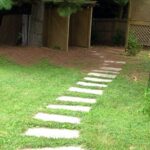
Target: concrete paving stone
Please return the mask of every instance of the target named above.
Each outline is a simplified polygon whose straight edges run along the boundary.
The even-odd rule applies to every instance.
[[[93,70],[91,71],[101,73],[114,74],[119,74],[118,70],[117,72],[115,71],[102,70]]]
[[[93,55],[98,56],[102,56],[98,53],[93,53]]]
[[[103,62],[110,63],[122,64],[126,64],[126,62],[124,61],[114,61],[110,60],[106,60]]]
[[[103,88],[108,86],[109,85],[103,84],[94,83],[90,82],[77,82],[77,85],[88,87],[98,87]]]
[[[96,99],[92,98],[84,98],[80,97],[68,96],[60,96],[62,97],[58,97],[56,100],[70,102],[75,102],[88,103],[92,103],[90,104],[95,103],[96,103]]]
[[[108,63],[115,63],[115,61],[110,60],[106,60],[103,62]]]
[[[102,77],[105,78],[113,78],[111,79],[116,78],[116,75],[105,74],[103,73],[97,73],[91,72],[87,74],[89,75],[88,76]]]
[[[33,148],[21,149],[24,150],[84,150],[84,149],[78,146],[69,146],[67,147],[62,147],[50,148],[46,147],[48,148]]]
[[[104,56],[99,56],[100,58],[104,58]]]
[[[91,52],[93,53],[98,52],[93,50]]]
[[[89,112],[91,108],[92,107],[84,106],[79,106],[65,105],[48,105],[47,108],[52,109],[66,110],[74,111],[85,112]]]
[[[36,119],[44,121],[49,121],[63,123],[80,124],[78,123],[80,123],[80,119],[76,117],[69,116],[63,115],[52,114],[42,113],[40,112],[38,113],[33,117]]]
[[[106,70],[117,71],[121,71],[123,69],[121,68],[109,67],[101,67],[101,69]]]
[[[68,139],[79,138],[79,131],[77,130],[61,129],[57,129],[43,128],[31,128],[27,130],[24,135],[34,137],[42,137],[46,138],[59,139]]]
[[[97,90],[91,89],[81,88],[75,87],[71,87],[70,86],[69,91],[76,92],[89,94],[102,95],[103,94],[103,90]]]
[[[91,77],[85,77],[84,80],[94,82],[107,83],[109,83],[113,81],[110,79],[103,79]]]
[[[117,64],[126,64],[126,62],[124,61],[116,61]]]

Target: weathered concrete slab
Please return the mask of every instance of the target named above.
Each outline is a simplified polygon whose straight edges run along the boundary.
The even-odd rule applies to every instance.
[[[89,112],[91,108],[92,107],[84,106],[79,106],[65,105],[48,105],[47,108],[53,109],[66,110],[74,111],[85,112]]]
[[[126,64],[126,62],[124,61],[116,61],[117,64]]]
[[[31,128],[27,130],[24,135],[28,136],[39,137],[49,138],[58,139],[69,139],[78,138],[79,136],[79,131],[77,130],[61,129],[57,129],[43,128]]]
[[[64,101],[71,102],[75,102],[88,103],[96,103],[96,99],[92,98],[84,98],[80,97],[66,96],[62,96],[60,97],[59,97],[55,100]]]
[[[85,77],[84,80],[89,81],[96,82],[105,83],[109,83],[113,81],[110,79],[103,79],[90,77]]]
[[[24,150],[85,150],[83,148],[75,146],[69,146],[67,147],[62,147],[50,148],[46,147],[48,148],[33,148],[21,149]]]
[[[121,71],[123,69],[121,68],[109,67],[101,67],[101,69],[106,70],[117,71]]]
[[[41,113],[37,113],[34,117],[36,119],[38,119],[44,121],[49,121],[63,123],[80,124],[78,123],[80,123],[80,119],[79,118],[70,116],[62,115],[51,114],[43,113],[39,112]]]
[[[102,70],[93,70],[91,71],[101,73],[114,74],[119,74],[118,70],[117,72],[115,71]]]
[[[113,75],[101,73],[96,73],[92,72],[87,74],[90,76],[100,77],[107,78],[113,78],[111,79],[116,78],[116,75]]]
[[[70,87],[72,88],[69,88],[69,91],[82,93],[93,94],[98,95],[102,95],[103,94],[103,90],[96,90],[83,88],[74,87]]]
[[[88,87],[98,87],[103,88],[108,86],[109,85],[103,84],[94,83],[88,82],[77,82],[77,85]]]
[[[124,61],[114,61],[110,60],[106,60],[103,62],[110,63],[122,64],[126,64],[126,62]]]

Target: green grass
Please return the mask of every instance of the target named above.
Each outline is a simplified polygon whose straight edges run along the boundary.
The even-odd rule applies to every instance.
[[[147,116],[143,114],[144,100],[144,94],[147,84],[148,78],[148,74],[150,70],[150,58],[148,58],[147,52],[142,52],[136,57],[130,58],[128,64],[124,68],[120,75],[109,86],[105,91],[104,95],[99,99],[97,105],[95,105],[92,111],[84,119],[84,124],[82,128],[83,134],[82,138],[87,147],[91,150],[128,150],[126,149],[133,150],[150,150],[150,120]],[[132,77],[133,75],[137,77],[137,81],[134,81]]]
[[[128,62],[121,73],[105,90],[104,95],[98,97],[82,94],[76,94],[72,92],[67,92],[67,89],[71,86],[75,86],[76,81],[82,80],[85,75],[76,69],[70,69],[51,65],[44,61],[36,65],[26,67],[7,61],[6,59],[0,58],[0,134],[0,149],[5,150],[15,150],[19,148],[34,147],[34,148],[41,147],[52,147],[66,145],[82,145],[89,150],[150,150],[150,119],[143,113],[144,101],[144,93],[147,85],[148,75],[150,68],[150,58],[148,58],[148,52],[142,52],[137,56],[128,58]],[[56,102],[55,98],[64,94],[69,95],[81,95],[85,97],[93,97],[97,98],[97,104],[92,105],[92,110],[88,113],[83,113],[46,109],[47,104],[76,104],[74,103]],[[81,136],[79,139],[65,140],[57,140],[42,138],[25,137],[22,135],[25,130],[30,127],[37,127],[43,127],[77,129],[81,130]],[[63,114],[81,117],[82,121],[81,125],[59,124],[60,123],[44,122],[35,120],[31,117],[39,111],[43,112]]]
[[[55,100],[59,95],[63,95],[68,88],[82,77],[84,75],[77,70],[73,69],[69,69],[48,64],[46,61],[43,61],[38,64],[28,67],[23,66],[10,62],[4,58],[0,58],[0,149],[5,150],[14,150],[20,147],[31,145],[35,146],[40,145],[57,145],[57,143],[53,142],[52,143],[47,140],[41,140],[34,138],[27,138],[22,136],[23,133],[27,128],[35,126],[42,126],[42,125],[50,127],[61,127],[73,128],[77,126],[65,125],[64,126],[57,124],[49,123],[45,123],[32,119],[33,115],[40,111],[46,111],[46,105],[56,103]],[[63,141],[59,142],[63,144]]]

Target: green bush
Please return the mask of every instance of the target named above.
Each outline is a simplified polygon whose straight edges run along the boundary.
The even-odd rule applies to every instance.
[[[127,51],[128,55],[134,56],[139,53],[142,47],[138,41],[138,40],[134,33],[132,32],[129,33],[128,42],[128,46]]]
[[[119,45],[119,46],[124,44],[125,42],[124,32],[120,30],[117,30],[115,34],[112,39],[113,44],[118,45]]]

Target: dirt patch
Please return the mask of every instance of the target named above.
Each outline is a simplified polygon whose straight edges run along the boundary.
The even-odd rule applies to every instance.
[[[0,50],[0,55],[4,55],[5,56],[9,59],[14,61],[19,64],[26,65],[30,65],[38,62],[42,59],[46,59],[51,63],[62,66],[70,67],[74,67],[87,71],[93,69],[97,69],[104,61],[105,60],[121,60],[121,61],[125,60],[124,52],[124,48],[112,47],[100,46],[102,47],[93,47],[90,49],[82,48],[78,48],[74,47],[70,48],[69,52],[60,51],[47,48],[24,47],[1,47]],[[111,64],[111,66],[113,65],[114,67],[114,64]],[[106,64],[105,64],[106,66],[108,65]]]

